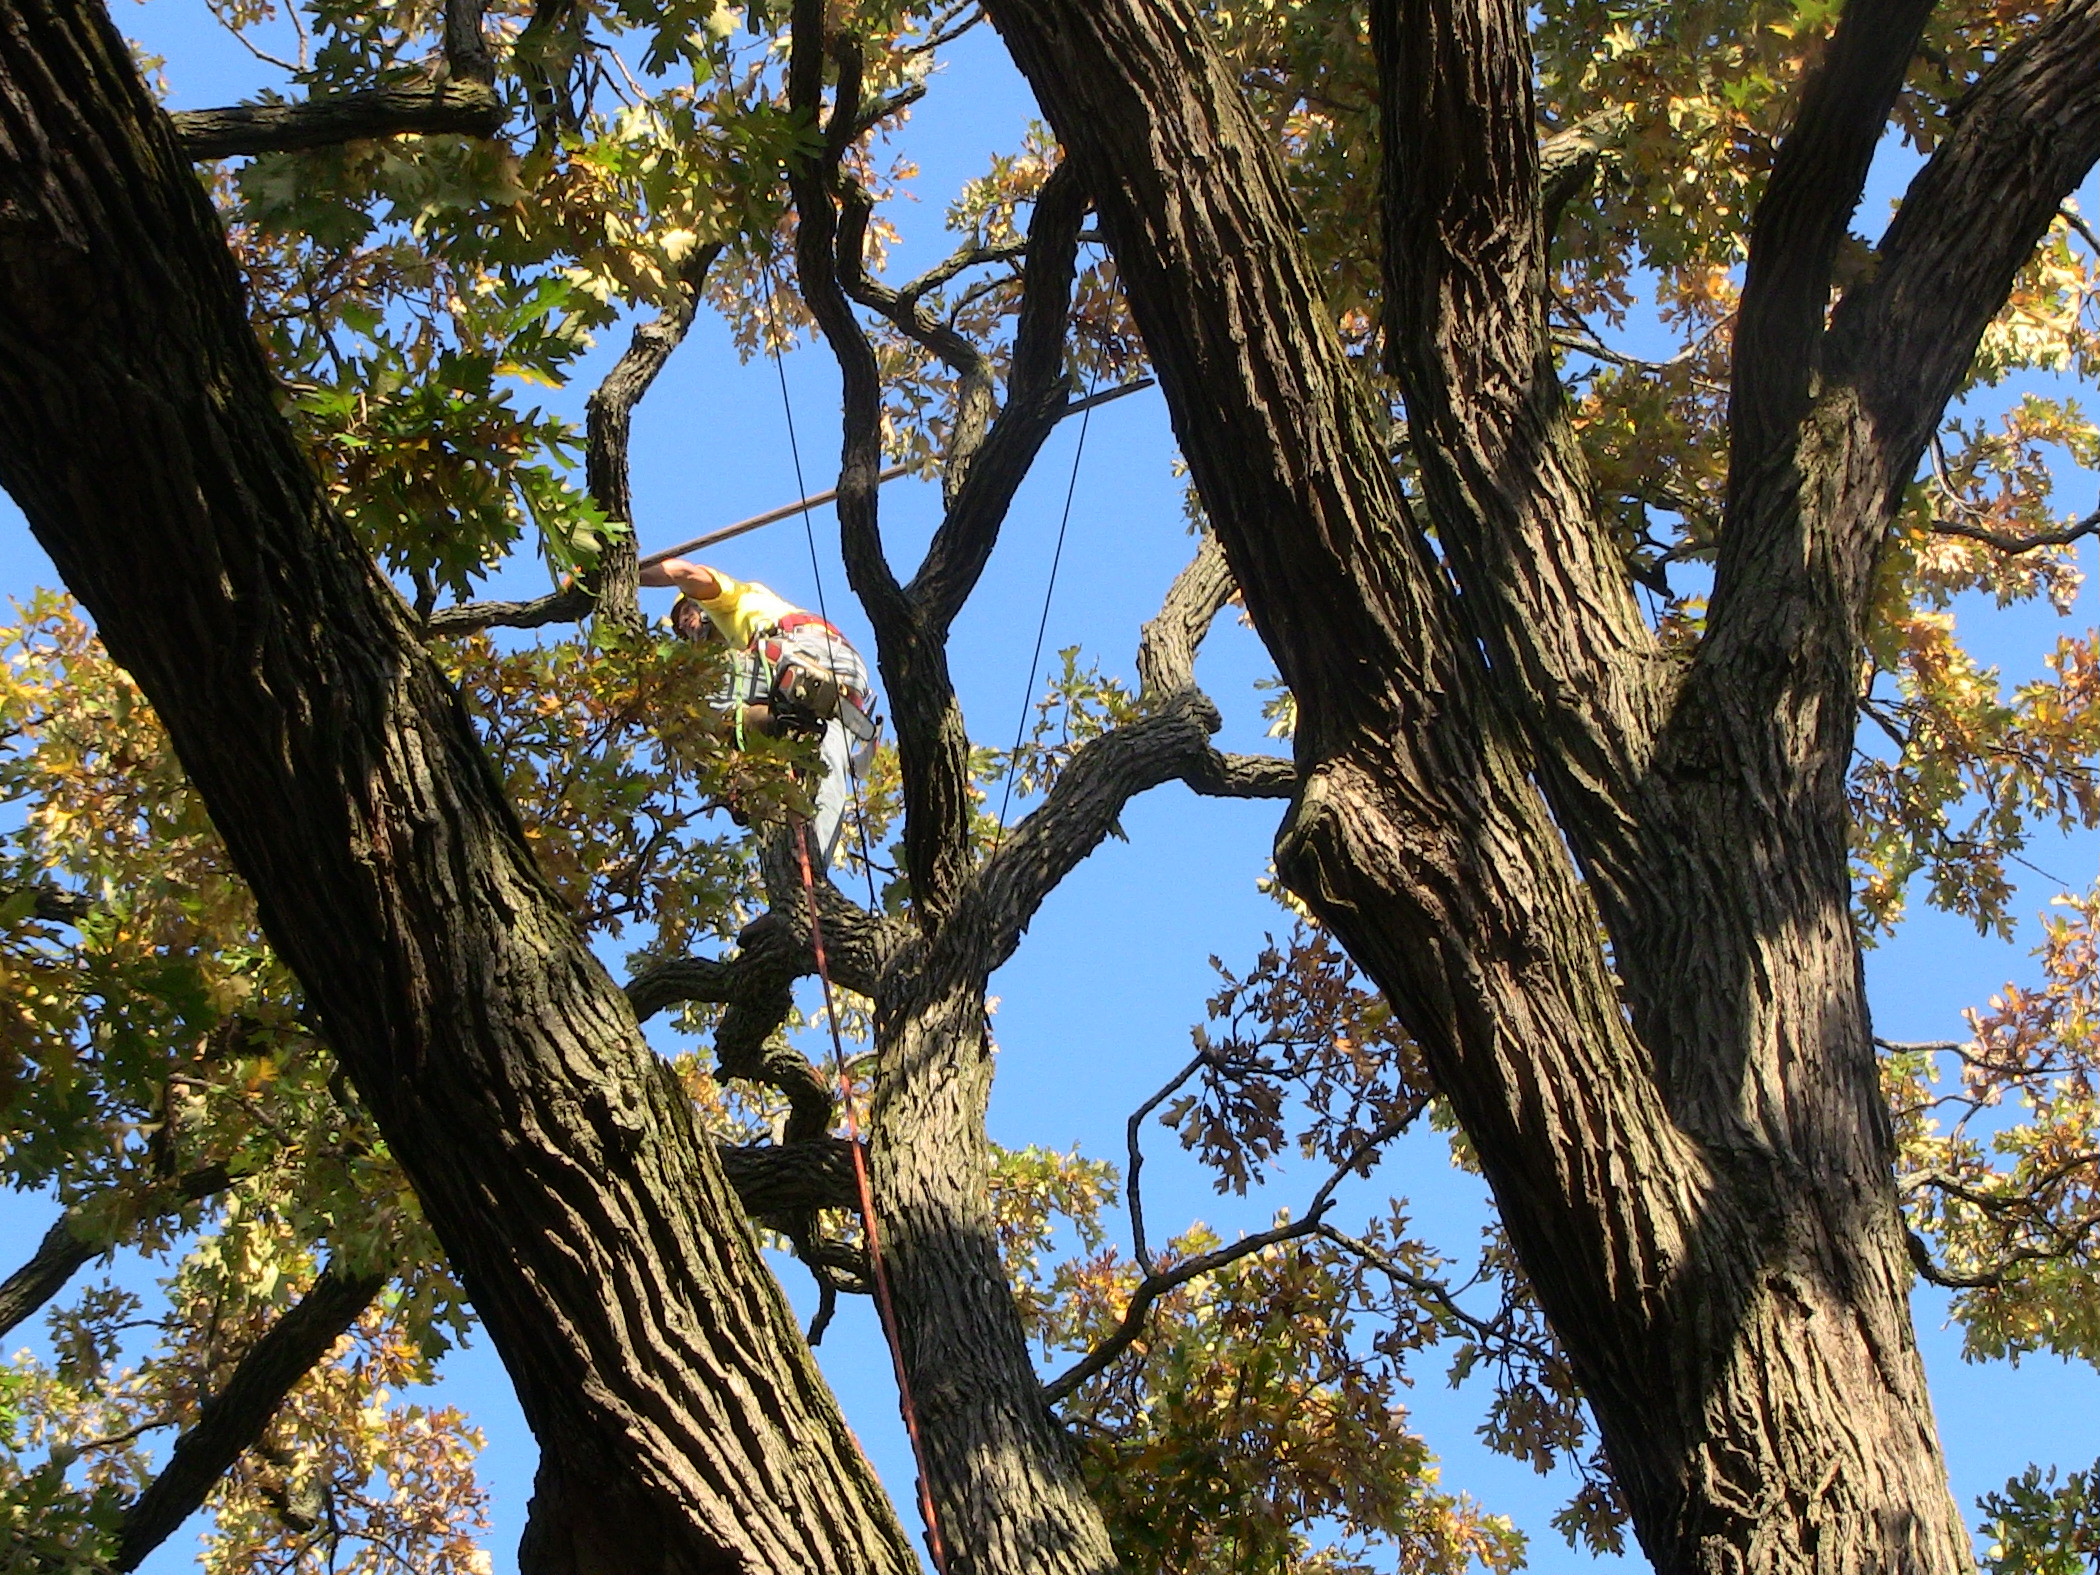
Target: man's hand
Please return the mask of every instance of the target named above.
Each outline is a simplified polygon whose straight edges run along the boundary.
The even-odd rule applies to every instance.
[[[657,588],[675,587],[688,597],[700,602],[710,601],[722,595],[722,587],[714,572],[708,567],[677,558],[669,558],[640,570],[640,582],[644,587]]]

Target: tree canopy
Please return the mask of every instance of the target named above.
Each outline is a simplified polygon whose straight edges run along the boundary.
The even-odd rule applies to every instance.
[[[1219,0],[214,6],[280,77],[255,104],[162,114],[101,7],[28,0],[0,10],[0,472],[68,587],[18,605],[0,678],[0,1148],[9,1184],[57,1199],[43,1247],[0,1288],[0,1327],[46,1318],[51,1356],[0,1370],[0,1535],[9,1569],[130,1570],[203,1505],[211,1570],[486,1570],[472,1419],[411,1392],[476,1323],[500,1350],[542,1449],[525,1570],[907,1569],[915,1553],[809,1354],[835,1304],[875,1279],[848,1161],[864,1140],[924,1482],[950,1571],[1510,1570],[1553,1555],[1439,1473],[1406,1387],[1487,1372],[1489,1447],[1578,1482],[1554,1524],[1577,1547],[1643,1550],[1662,1570],[1963,1569],[1978,1520],[1950,1502],[1908,1316],[1912,1276],[1946,1287],[1975,1357],[2097,1356],[2096,898],[2064,891],[2029,982],[1978,1003],[1959,1042],[1874,1039],[1858,959],[1922,901],[2012,937],[2018,867],[2058,833],[2100,825],[2097,635],[2064,625],[2039,679],[2008,689],[1956,620],[1986,602],[2072,611],[2097,514],[2064,508],[2100,444],[2076,390],[2100,359],[2100,245],[2075,196],[2100,151],[2100,7],[1904,3],[1645,5]],[[891,718],[843,865],[805,899],[786,829],[807,809],[808,746],[744,737],[710,706],[720,660],[643,617],[628,444],[635,413],[702,313],[720,313],[746,357],[825,355],[840,377],[838,442],[803,434],[811,488],[836,486],[841,549]],[[1118,1157],[989,1141],[990,985],[1046,899],[1150,790],[1275,804],[1274,936],[1232,959]],[[1191,479],[1184,519],[1189,563],[1124,651],[1061,651],[1018,738],[959,704],[949,641],[1050,434],[1093,400],[1150,379],[1162,386]],[[957,42],[996,25],[1046,116],[947,207],[952,255],[911,277],[888,266],[914,194],[912,118]],[[1992,1569],[2068,1571],[2095,1554],[2095,1463],[2042,1461],[1979,1507]],[[1274,1224],[1240,1237],[1143,1212],[1142,1149],[1165,1129],[1225,1193],[1260,1196]],[[1504,1220],[1479,1244],[1446,1240],[1407,1203],[1406,1167],[1458,1163],[1486,1176]],[[1197,653],[1219,617],[1251,621],[1278,668],[1258,693],[1207,695]],[[939,521],[917,563],[880,524],[885,466],[939,487]],[[806,990],[821,946],[853,1058],[835,1070]],[[604,341],[627,344],[572,422],[546,407]],[[1267,717],[1270,753],[1217,749],[1221,705]],[[155,1266],[152,1300],[83,1272],[113,1249]],[[1894,224],[1859,202],[1872,167],[1899,170]],[[490,578],[538,559],[544,595],[497,600]],[[799,1329],[773,1269],[817,1287],[817,1324]]]

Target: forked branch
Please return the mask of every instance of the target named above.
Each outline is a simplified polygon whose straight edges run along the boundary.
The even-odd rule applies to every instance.
[[[1816,372],[1836,257],[1933,0],[1848,0],[1823,59],[1808,73],[1797,118],[1779,148],[1770,181],[1753,219],[1744,289],[1737,317],[1729,420],[1731,512],[1754,478],[1792,448]]]
[[[1047,436],[1069,411],[1064,349],[1075,272],[1078,237],[1088,201],[1075,169],[1061,163],[1038,191],[1031,226],[1006,401],[980,445],[949,457],[953,486],[944,517],[908,592],[930,628],[943,637],[981,577],[1014,496]]]

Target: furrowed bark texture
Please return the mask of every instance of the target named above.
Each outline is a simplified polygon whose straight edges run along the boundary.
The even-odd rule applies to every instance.
[[[947,628],[981,575],[1014,490],[1063,409],[1062,347],[1084,194],[1067,178],[1047,182],[1032,219],[1024,295],[1003,408],[979,438],[983,409],[967,419],[943,520],[911,584],[901,584],[885,555],[879,527],[880,389],[876,359],[847,293],[863,281],[861,201],[840,173],[842,153],[858,134],[862,51],[850,34],[826,32],[828,9],[817,0],[796,0],[788,75],[791,105],[824,133],[819,153],[790,165],[800,290],[841,369],[843,440],[837,502],[846,572],[869,617],[897,741],[905,813],[904,862],[912,886],[911,933],[874,980],[876,1067],[870,1101],[870,1168],[904,1374],[918,1412],[920,1460],[941,1527],[949,1575],[1103,1575],[1117,1566],[1105,1525],[1045,1404],[1000,1255],[988,1192],[989,1156],[984,1121],[991,1076],[986,1012],[991,930],[965,916],[986,882],[974,859],[968,737],[947,663]],[[830,116],[820,115],[827,61],[838,71]]]
[[[902,1353],[916,1406],[925,1472],[940,1516],[950,1575],[1024,1575],[1028,1572],[1108,1572],[1118,1568],[1106,1531],[1042,1397],[1001,1257],[988,1194],[990,1157],[983,1123],[992,1079],[982,974],[971,968],[910,975],[909,986],[879,1000],[876,1027],[881,1069],[871,1110],[869,1152]]]
[[[273,404],[273,387],[241,311],[234,271],[205,198],[100,8],[26,2],[0,7],[0,409],[0,475],[120,661],[150,697],[337,1051],[402,1164],[511,1373],[548,1465],[524,1556],[532,1572],[882,1570],[913,1566],[902,1532],[808,1357],[793,1319],[681,1094],[641,1041],[631,1012],[540,878],[455,695],[419,650],[405,610],[329,513]]]
[[[1544,337],[1545,249],[1524,7],[1513,0],[1393,0],[1372,6],[1387,123],[1389,336],[1444,563],[1434,561],[1400,495],[1298,247],[1298,222],[1267,144],[1185,0],[987,0],[990,12],[1092,193],[1191,465],[1248,607],[1298,700],[1301,791],[1277,843],[1280,872],[1334,926],[1425,1047],[1484,1164],[1527,1271],[1578,1368],[1645,1549],[1664,1571],[1954,1571],[1968,1567],[1909,1327],[1905,1262],[1848,900],[1843,793],[1865,593],[1893,503],[2019,265],[2100,149],[2100,51],[2090,3],[2068,4],[1999,61],[1915,186],[1871,280],[1821,329],[1831,261],[1924,14],[1918,3],[1860,0],[1811,78],[1753,248],[1736,472],[1707,640],[1688,670],[1658,656],[1591,505]],[[1595,942],[1601,919],[1613,939],[1614,980]]]

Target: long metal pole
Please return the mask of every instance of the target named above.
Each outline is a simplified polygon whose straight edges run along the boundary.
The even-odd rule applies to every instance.
[[[670,558],[682,556],[798,515],[803,511],[832,502],[837,496],[836,488],[825,490],[788,504],[771,509],[689,541],[656,552],[639,559],[639,568],[649,568]],[[1153,386],[1153,378],[1141,378],[1112,389],[1068,404],[1059,414],[1060,420]],[[910,467],[897,465],[883,469],[877,476],[878,486],[905,474]]]

